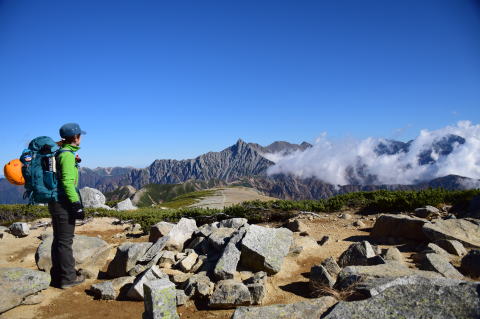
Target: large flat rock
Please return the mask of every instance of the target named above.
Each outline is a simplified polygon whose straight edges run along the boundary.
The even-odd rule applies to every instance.
[[[21,304],[24,299],[28,296],[36,293],[49,287],[50,281],[50,275],[44,272],[22,268],[0,268],[0,314]]]
[[[480,317],[480,287],[476,284],[472,284],[465,283],[461,285],[444,286],[433,283],[421,283],[410,285],[399,285],[386,289],[381,293],[371,298],[362,301],[344,302],[339,302],[324,319],[343,319],[347,318],[354,319],[366,318],[373,319],[421,318],[438,319],[452,319],[457,318],[472,319]]]
[[[444,239],[449,240],[456,240],[468,247],[480,248],[480,226],[465,219],[448,219],[446,220],[437,220],[432,223],[425,224],[422,229],[423,232],[428,239],[433,242]]]
[[[426,236],[422,231],[422,227],[429,222],[425,219],[398,214],[399,215],[386,214],[378,217],[370,234],[371,237],[376,238],[393,237],[409,239],[420,241],[425,241],[429,239]]]
[[[241,243],[241,256],[240,263],[252,271],[264,271],[271,275],[280,271],[284,258],[288,253],[293,240],[293,233],[289,230],[285,228],[269,228],[256,225],[251,225],[248,229]]]

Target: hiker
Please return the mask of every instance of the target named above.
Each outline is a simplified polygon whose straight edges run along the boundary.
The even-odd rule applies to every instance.
[[[80,148],[81,136],[87,133],[80,129],[79,125],[75,123],[67,123],[61,127],[59,131],[62,139],[58,144],[61,148],[56,157],[56,165],[58,184],[58,200],[49,201],[48,206],[52,219],[53,235],[53,239],[51,251],[52,265],[51,272],[52,286],[64,289],[75,286],[84,282],[85,278],[75,270],[75,261],[72,248],[76,219],[84,219],[84,213],[80,195],[77,188],[78,184],[78,164],[81,160],[75,154]]]

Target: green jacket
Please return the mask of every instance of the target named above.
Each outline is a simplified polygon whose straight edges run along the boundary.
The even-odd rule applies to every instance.
[[[65,150],[69,150],[69,151],[60,153],[58,156],[58,166],[60,174],[58,176],[60,186],[60,190],[64,193],[70,202],[77,202],[81,200],[77,191],[79,176],[78,170],[78,166],[76,162],[74,152],[78,151],[81,147],[70,145],[71,144],[66,144],[60,149]]]

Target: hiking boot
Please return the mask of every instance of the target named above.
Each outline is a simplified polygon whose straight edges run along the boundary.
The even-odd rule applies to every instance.
[[[78,274],[76,278],[74,281],[66,283],[61,284],[60,287],[61,289],[65,289],[76,286],[84,282],[85,281],[85,277],[82,275],[78,276]]]

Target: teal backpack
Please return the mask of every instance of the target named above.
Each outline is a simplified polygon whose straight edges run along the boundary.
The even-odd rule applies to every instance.
[[[47,203],[53,200],[58,200],[58,190],[57,173],[56,156],[63,152],[73,152],[69,150],[65,150],[61,149],[52,138],[46,136],[42,136],[34,139],[30,142],[28,148],[23,151],[20,160],[23,164],[22,169],[22,173],[25,180],[25,188],[24,199],[28,199],[29,204]]]

